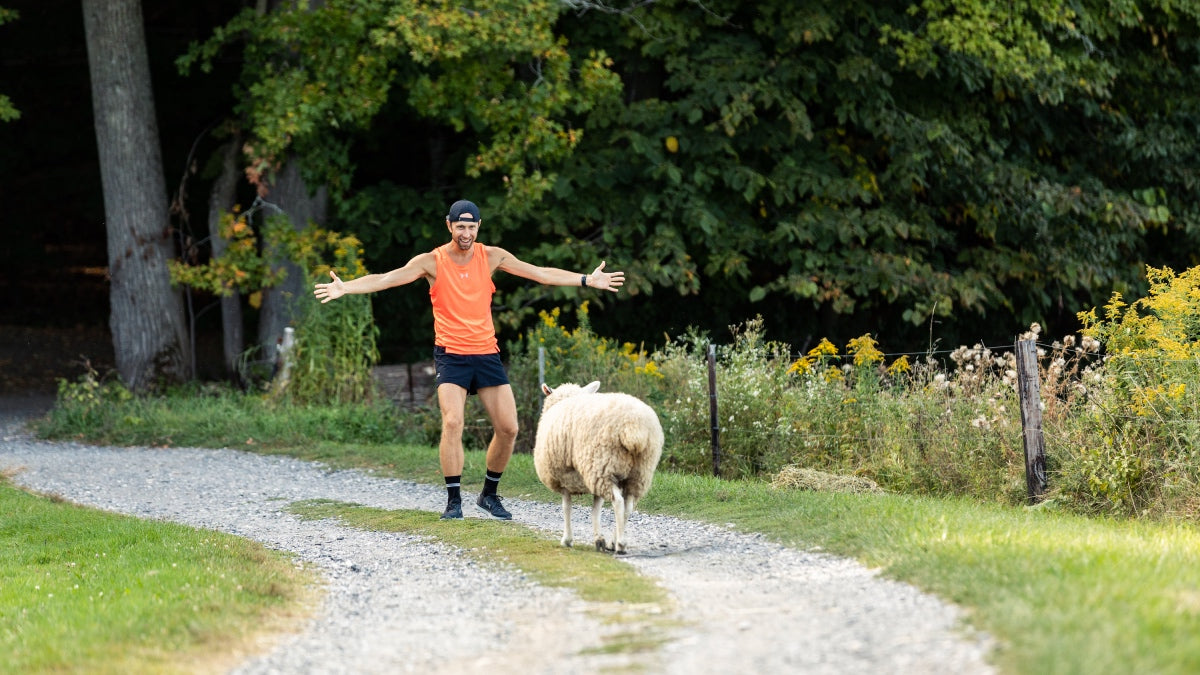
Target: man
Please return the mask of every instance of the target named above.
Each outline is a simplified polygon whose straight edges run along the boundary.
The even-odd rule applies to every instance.
[[[504,249],[476,242],[481,222],[478,208],[471,201],[461,200],[452,204],[446,222],[452,241],[429,252],[418,254],[401,267],[383,274],[370,274],[344,283],[331,269],[331,283],[315,284],[314,294],[323,304],[347,294],[370,293],[427,279],[434,315],[436,382],[442,422],[439,456],[449,498],[442,519],[462,519],[460,483],[464,460],[462,436],[467,395],[477,394],[493,425],[493,435],[486,454],[486,477],[477,505],[495,518],[512,519],[497,494],[498,482],[512,454],[518,429],[515,399],[502,363],[491,314],[491,302],[495,287],[491,278],[496,269],[550,286],[581,286],[616,292],[623,285],[624,272],[604,273],[605,262],[601,262],[590,275],[535,265],[522,261]]]

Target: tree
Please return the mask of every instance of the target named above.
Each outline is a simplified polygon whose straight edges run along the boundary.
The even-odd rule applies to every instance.
[[[118,372],[125,384],[135,391],[186,379],[188,372],[188,341],[180,294],[171,287],[167,264],[175,255],[169,222],[168,203],[151,86],[140,0],[83,0],[83,8],[96,133],[105,206],[111,306],[110,323]]]

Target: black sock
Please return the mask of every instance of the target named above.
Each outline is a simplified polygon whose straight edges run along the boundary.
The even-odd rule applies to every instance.
[[[446,476],[445,481],[448,494],[448,501],[451,500],[461,499],[460,492],[460,485],[461,475],[456,476]]]
[[[502,472],[494,472],[490,470],[487,470],[485,480],[482,491],[482,496],[492,495],[496,494],[498,483],[502,475]]]

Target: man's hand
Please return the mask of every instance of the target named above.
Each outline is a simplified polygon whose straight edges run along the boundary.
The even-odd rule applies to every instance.
[[[314,294],[316,298],[321,300],[322,304],[338,298],[346,294],[346,290],[342,281],[331,268],[329,273],[332,279],[331,283],[319,283],[315,284]]]
[[[619,272],[607,273],[603,272],[606,263],[603,260],[594,271],[589,275],[588,286],[602,290],[609,290],[615,292],[624,284],[624,272]]]

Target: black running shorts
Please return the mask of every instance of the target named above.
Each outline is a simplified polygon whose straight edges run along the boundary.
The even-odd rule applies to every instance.
[[[448,383],[457,385],[467,390],[469,394],[477,394],[477,389],[510,384],[499,354],[471,355],[447,354],[444,347],[437,346],[434,350],[434,355],[437,386]]]

